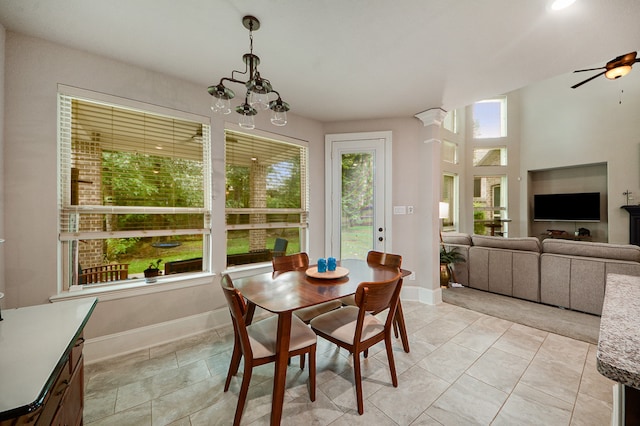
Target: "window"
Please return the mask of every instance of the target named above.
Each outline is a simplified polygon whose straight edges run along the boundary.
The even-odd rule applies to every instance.
[[[505,235],[507,231],[507,221],[508,223],[507,206],[506,176],[474,176],[474,196],[473,200],[474,212],[474,233],[481,235]]]
[[[451,231],[456,229],[455,217],[455,213],[457,209],[457,176],[452,174],[443,174],[441,193],[441,201],[447,203],[449,207],[448,210],[448,217],[443,219],[442,220],[442,228],[446,231]]]
[[[482,148],[474,148],[473,153],[473,167],[491,166],[507,166],[507,147],[484,147]]]
[[[473,138],[478,139],[507,137],[507,122],[506,99],[504,96],[499,98],[484,100],[473,104]]]
[[[443,123],[443,127],[447,130],[453,133],[458,133],[458,129],[457,114],[456,110],[453,110],[448,112],[445,116]]]
[[[193,116],[194,120],[172,117],[172,112],[182,116],[192,115],[175,111],[166,111],[166,115],[106,102],[97,94],[99,101],[67,94],[59,94],[59,230],[64,288],[74,284],[96,285],[143,277],[145,268],[161,259],[160,266],[166,274],[209,270],[209,261],[211,196],[210,167],[210,129],[204,117]],[[161,108],[147,105],[155,111]]]
[[[446,162],[454,164],[458,164],[457,151],[458,146],[455,143],[443,140],[442,147],[442,160]]]
[[[273,255],[305,251],[308,213],[307,148],[299,142],[286,140],[279,136],[274,138],[244,133],[233,130],[226,130],[225,156],[226,174],[226,198],[227,266],[233,266],[270,261]]]

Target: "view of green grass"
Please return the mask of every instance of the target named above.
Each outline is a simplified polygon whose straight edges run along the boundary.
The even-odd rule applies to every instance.
[[[372,239],[373,231],[372,226],[366,225],[361,226],[343,227],[342,231],[341,252],[341,257],[345,259],[349,258],[366,259],[367,252],[372,249]]]
[[[162,270],[166,262],[196,258],[201,257],[202,249],[202,240],[182,240],[178,246],[167,248],[157,248],[152,246],[150,242],[146,242],[135,251],[139,256],[142,252],[145,257],[135,257],[122,256],[118,258],[117,262],[129,264],[129,274],[141,274],[151,263],[161,258],[160,269]],[[355,258],[364,259],[372,246],[371,236],[372,232],[372,226],[353,226],[344,228],[342,232],[342,258]],[[227,240],[227,254],[234,254],[247,253],[249,249],[249,240],[247,235],[237,234]],[[287,254],[300,252],[300,243],[297,230],[289,234],[285,233],[284,237],[288,239]],[[281,234],[267,236],[266,247],[272,249],[276,240]]]

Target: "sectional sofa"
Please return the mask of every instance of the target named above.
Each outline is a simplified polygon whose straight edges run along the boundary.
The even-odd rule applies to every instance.
[[[633,245],[624,245],[555,239],[546,239],[542,241],[535,237],[508,238],[458,233],[442,233],[443,243],[448,250],[455,249],[464,255],[466,262],[454,265],[453,269],[455,281],[465,286],[491,292],[597,315],[601,315],[607,274],[611,273],[636,276],[640,276],[640,247]]]

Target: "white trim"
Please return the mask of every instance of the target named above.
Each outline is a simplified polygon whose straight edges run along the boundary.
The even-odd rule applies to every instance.
[[[384,140],[384,166],[385,170],[384,193],[384,203],[385,251],[393,251],[392,238],[393,234],[392,229],[393,218],[392,213],[392,131],[378,131],[376,132],[367,132],[349,133],[329,134],[325,135],[325,242],[324,253],[331,253],[332,229],[332,223],[331,225],[333,199],[332,186],[332,180],[334,176],[331,171],[333,166],[332,155],[333,143],[343,141],[371,140],[380,139]]]
[[[418,302],[429,305],[435,305],[443,303],[442,296],[442,291],[440,287],[436,289],[432,289],[421,287],[416,285],[412,286],[407,286],[405,280],[402,288],[401,299],[404,300],[418,301]]]
[[[64,95],[100,103],[112,104],[121,107],[143,111],[173,118],[178,118],[192,121],[208,125],[211,125],[211,117],[174,109],[131,99],[107,94],[62,84],[58,84],[58,93]]]
[[[131,353],[159,345],[182,339],[211,330],[230,325],[229,309],[225,307],[217,310],[192,316],[117,333],[85,340],[83,352],[85,363],[90,364],[114,357]]]
[[[87,365],[168,343],[180,340],[209,331],[214,332],[220,328],[230,326],[230,318],[228,308],[224,307],[212,311],[161,323],[129,330],[122,332],[85,340],[83,352],[85,361]],[[431,290],[418,287],[402,287],[402,300],[416,300],[422,303],[434,305],[442,302],[440,287],[436,290]],[[254,318],[259,319],[269,314],[258,307]]]
[[[98,297],[100,301],[114,300],[139,296],[203,285],[211,285],[217,274],[205,273],[201,273],[188,276],[177,274],[173,277],[160,277],[158,282],[151,284],[145,283],[144,279],[123,281],[117,284],[105,284],[79,285],[71,286],[71,290],[49,297],[50,302],[57,302],[67,300],[92,296],[93,297]]]

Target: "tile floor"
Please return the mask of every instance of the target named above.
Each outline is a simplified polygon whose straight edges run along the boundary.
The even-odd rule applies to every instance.
[[[445,303],[435,306],[403,302],[410,337],[411,353],[403,353],[399,339],[393,345],[399,381],[398,389],[392,387],[383,345],[376,345],[363,363],[365,413],[361,417],[357,414],[351,359],[347,352],[319,338],[317,360],[317,399],[313,403],[308,399],[307,370],[301,371],[295,362],[289,367],[282,425],[289,425],[540,425],[609,425],[612,408],[612,383],[596,371],[596,346],[489,316]],[[223,329],[160,346],[115,359],[86,366],[85,425],[232,425],[241,377],[234,378],[229,392],[224,393],[223,388],[233,342],[232,328]],[[273,364],[255,368],[242,421],[242,425],[269,425]]]

